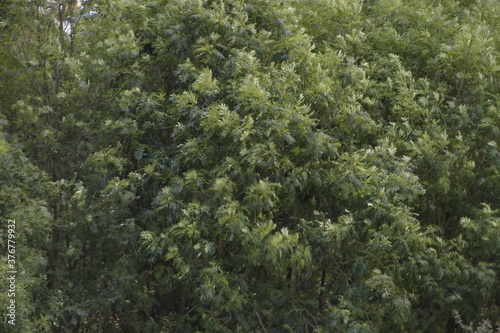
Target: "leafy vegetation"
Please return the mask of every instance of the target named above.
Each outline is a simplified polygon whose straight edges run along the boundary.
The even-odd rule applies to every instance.
[[[353,0],[195,0],[31,1],[11,0],[0,3],[0,219],[18,221],[18,310],[16,327],[5,323],[6,329],[18,332],[456,332],[491,331],[500,318],[500,63],[500,4],[493,0]],[[9,300],[5,291],[0,296],[2,318]],[[2,254],[7,248],[6,237],[2,237]],[[5,259],[0,264],[7,271]]]

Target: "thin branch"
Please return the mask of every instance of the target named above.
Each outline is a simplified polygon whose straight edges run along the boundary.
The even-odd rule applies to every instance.
[[[260,317],[260,316],[255,308],[255,307],[251,301],[251,303],[255,313],[256,314],[259,321],[263,330],[267,333],[267,331]]]
[[[190,309],[184,316],[187,316],[198,306],[196,305]]]

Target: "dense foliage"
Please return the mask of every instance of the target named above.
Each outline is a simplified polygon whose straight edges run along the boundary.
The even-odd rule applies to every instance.
[[[500,4],[495,0],[233,0],[81,1],[8,0],[0,3],[0,215],[2,229],[9,218],[18,221],[18,319],[15,327],[4,325],[15,332],[455,332],[493,329],[490,324],[500,320]],[[8,294],[2,291],[0,312],[4,320]],[[2,236],[2,254],[6,248],[6,238]],[[0,266],[7,272],[6,260],[2,259]]]

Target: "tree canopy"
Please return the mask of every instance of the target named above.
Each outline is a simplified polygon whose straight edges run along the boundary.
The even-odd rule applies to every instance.
[[[500,41],[500,3],[494,0],[288,0],[276,1],[254,0],[92,0],[80,1],[10,0],[0,3],[0,217],[3,231],[9,218],[17,221],[18,318],[15,328],[4,321],[6,330],[21,332],[459,332],[490,332],[500,319]],[[6,319],[7,292],[1,292],[1,312]],[[6,236],[1,238],[2,253],[7,253]],[[7,272],[6,257],[0,265]]]

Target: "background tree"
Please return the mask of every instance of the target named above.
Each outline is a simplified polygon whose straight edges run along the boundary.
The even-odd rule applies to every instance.
[[[12,1],[3,3],[0,108],[5,139],[1,142],[6,191],[20,191],[22,200],[1,196],[6,218],[19,215],[27,224],[27,255],[25,280],[34,282],[24,289],[23,300],[34,300],[24,315],[24,331],[105,332],[322,332],[454,332],[470,321],[498,321],[499,152],[498,71],[498,4],[493,1],[369,1],[289,0],[278,2],[254,0],[194,1],[85,1],[77,8],[74,1],[62,1],[51,7],[45,1]],[[42,223],[34,225],[36,214],[43,214]]]

